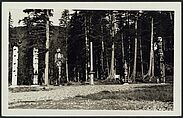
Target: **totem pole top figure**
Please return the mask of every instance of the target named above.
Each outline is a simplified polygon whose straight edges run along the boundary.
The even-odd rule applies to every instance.
[[[57,66],[61,66],[61,62],[62,64],[64,62],[64,58],[62,53],[61,55],[61,50],[59,49],[57,49],[57,51],[55,55],[55,64],[56,62]]]
[[[59,49],[61,48],[57,49],[57,53],[62,51]]]
[[[162,40],[163,42],[162,37],[158,37],[158,44],[159,52],[160,56],[163,56],[163,45]]]
[[[57,53],[55,54],[57,54],[57,58],[58,60],[63,59],[63,54],[61,54],[61,50],[59,49],[57,49]]]
[[[162,37],[158,37],[158,41],[161,42],[162,42]]]

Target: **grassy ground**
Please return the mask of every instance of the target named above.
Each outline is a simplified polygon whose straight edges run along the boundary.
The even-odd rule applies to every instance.
[[[166,102],[173,102],[173,96],[172,91],[173,93],[172,86],[168,85],[163,86],[159,85],[160,86],[153,86],[140,88],[133,91],[116,91],[112,92],[106,91],[102,91],[98,93],[94,94],[92,94],[85,96],[75,96],[77,97],[81,97],[85,99],[99,100],[106,99],[113,99],[130,100],[136,100],[141,101],[139,100],[144,100],[153,101],[151,100]]]
[[[78,95],[73,98],[67,98],[67,99],[52,101],[54,100],[40,101],[26,101],[18,103],[17,103],[15,107],[12,103],[9,108],[26,108],[47,109],[75,109],[104,110],[155,110],[173,110],[173,86],[174,85],[171,84],[167,85],[160,85],[152,86],[136,87],[135,90],[119,91],[112,91],[112,92],[105,90],[107,91],[100,91],[102,92],[86,95],[87,96]]]

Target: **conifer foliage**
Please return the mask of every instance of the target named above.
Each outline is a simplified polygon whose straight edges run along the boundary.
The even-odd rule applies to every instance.
[[[20,51],[19,78],[19,84],[32,84],[32,77],[33,73],[32,66],[32,53],[33,47],[39,48],[39,73],[44,73],[45,65],[45,55],[49,50],[49,84],[55,84],[58,77],[58,71],[55,65],[54,58],[57,49],[60,48],[65,58],[62,74],[64,82],[72,81],[77,82],[84,82],[89,79],[90,63],[90,59],[89,42],[93,42],[93,65],[95,74],[94,75],[95,80],[106,80],[107,78],[111,79],[115,78],[110,74],[119,75],[122,82],[156,82],[156,78],[161,78],[162,73],[160,73],[161,67],[159,66],[163,63],[165,67],[164,76],[173,76],[174,58],[173,60],[174,50],[174,11],[164,11],[120,10],[75,10],[71,15],[68,10],[64,10],[61,14],[59,26],[53,26],[48,16],[53,16],[53,10],[49,9],[26,9],[22,11],[29,15],[21,20],[25,25],[24,27],[13,27],[12,24],[11,14],[9,14],[9,54],[11,55],[12,46],[16,44],[13,42],[21,42]],[[46,24],[49,20],[49,49],[46,49]],[[162,37],[162,43],[163,61],[160,58],[159,41],[158,37]],[[45,81],[41,74],[39,74],[39,83],[41,84]],[[124,65],[127,66],[127,80],[124,80],[125,73]],[[11,64],[9,65],[9,79],[11,82]],[[10,55],[9,59],[9,63],[11,63],[11,57]]]

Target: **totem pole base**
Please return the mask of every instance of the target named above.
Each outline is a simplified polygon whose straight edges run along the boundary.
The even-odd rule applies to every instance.
[[[125,83],[122,85],[129,85],[129,83]]]
[[[39,87],[41,85],[31,85],[31,87]]]
[[[20,86],[17,85],[10,85],[9,88],[16,88]]]
[[[91,72],[93,71],[89,72],[90,74],[90,85],[94,85],[94,73],[96,72]]]
[[[161,85],[165,85],[167,83],[160,83]]]

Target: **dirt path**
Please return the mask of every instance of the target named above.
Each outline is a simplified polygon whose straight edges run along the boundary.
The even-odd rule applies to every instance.
[[[9,104],[20,102],[30,101],[51,100],[61,100],[65,98],[72,97],[74,97],[78,95],[86,95],[94,93],[97,93],[101,91],[119,91],[132,90],[136,87],[149,86],[159,85],[157,84],[130,84],[128,85],[92,85],[94,86],[90,85],[72,86],[65,86],[55,87],[51,86],[49,87],[54,89],[53,90],[45,91],[37,91],[23,92],[19,92],[15,93],[9,92],[9,96],[8,94],[9,99],[9,101],[8,99]]]

